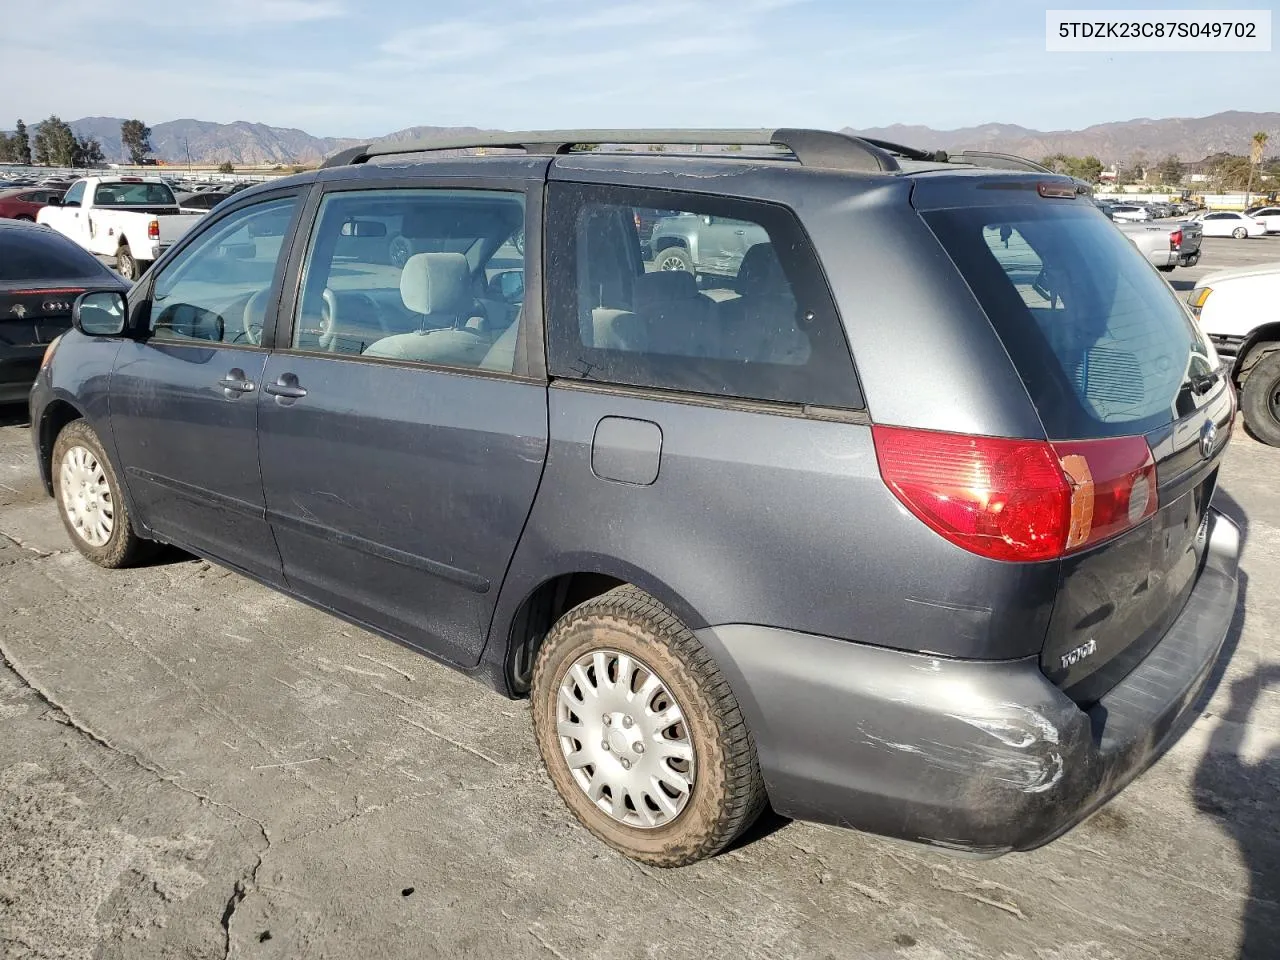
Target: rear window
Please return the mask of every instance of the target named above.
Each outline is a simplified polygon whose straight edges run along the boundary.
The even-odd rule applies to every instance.
[[[119,182],[101,183],[95,190],[94,199],[95,206],[131,205],[172,205],[176,203],[171,189],[166,184],[143,182],[139,183]]]
[[[33,229],[0,229],[0,282],[29,282],[51,280],[87,280],[100,281],[114,276],[90,255],[70,242],[47,230]]]
[[[1211,350],[1174,294],[1128,239],[1090,206],[1049,202],[935,211],[923,215],[968,282],[1005,345],[1052,440],[1146,433],[1194,409],[1191,379],[1209,373],[1216,364]]]

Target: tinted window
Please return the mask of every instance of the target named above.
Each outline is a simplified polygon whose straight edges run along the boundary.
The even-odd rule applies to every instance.
[[[513,372],[523,301],[523,194],[464,190],[385,190],[328,194],[322,201],[307,257],[293,337],[297,349],[508,372]]]
[[[114,276],[93,257],[63,237],[42,229],[0,229],[0,282],[49,280],[56,279],[100,281]]]
[[[97,185],[94,196],[94,206],[133,205],[173,205],[175,201],[171,190],[167,185],[160,183],[147,183],[110,182]]]
[[[79,181],[71,186],[66,193],[62,203],[67,206],[79,206],[82,202],[86,187],[85,181]]]
[[[844,332],[810,244],[790,210],[771,204],[666,192],[553,184],[548,226],[549,249],[565,253],[551,261],[549,364],[554,376],[740,398],[856,408],[861,401]]]
[[[290,197],[253,204],[220,219],[176,255],[157,275],[153,289],[151,317],[154,338],[184,342],[208,340],[242,344],[260,344],[268,298],[297,198]]]
[[[944,210],[924,216],[961,270],[1005,344],[1053,440],[1147,432],[1192,409],[1189,378],[1210,372],[1211,352],[1173,293],[1125,236],[1084,205],[1046,203]]]

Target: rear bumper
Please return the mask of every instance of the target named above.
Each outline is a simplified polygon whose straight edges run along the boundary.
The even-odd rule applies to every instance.
[[[704,629],[697,633],[731,683],[753,732],[771,802],[779,813],[980,855],[1034,849],[1072,829],[1156,761],[1182,728],[1181,721],[1205,686],[1229,628],[1236,604],[1239,533],[1229,519],[1211,512],[1205,567],[1180,617],[1141,665],[1086,712],[1043,677],[1035,658],[1015,661],[969,661],[930,657],[758,626],[732,625]]]

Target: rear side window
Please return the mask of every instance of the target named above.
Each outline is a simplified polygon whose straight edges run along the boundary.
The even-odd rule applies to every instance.
[[[1047,203],[927,211],[924,217],[961,270],[1004,343],[1039,412],[1051,440],[1144,433],[1194,409],[1190,381],[1211,371],[1211,351],[1172,292],[1125,236],[1089,206]]]
[[[0,231],[0,282],[62,280],[99,281],[112,277],[111,273],[90,255],[59,235],[44,230],[4,229]]]
[[[817,259],[794,214],[777,205],[726,198],[605,186],[552,184],[548,217],[549,281],[549,365],[552,376],[736,398],[847,408],[861,407],[861,398],[843,329]]]

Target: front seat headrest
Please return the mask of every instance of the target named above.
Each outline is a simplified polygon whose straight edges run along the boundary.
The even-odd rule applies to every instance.
[[[770,296],[785,295],[790,292],[790,287],[772,243],[758,243],[748,249],[740,266],[735,286],[737,292],[742,296]]]
[[[401,297],[406,308],[418,314],[462,314],[471,310],[472,301],[469,264],[462,253],[421,253],[412,256],[406,261],[400,280]]]
[[[656,271],[638,276],[635,281],[634,292],[634,304],[637,309],[654,304],[691,299],[699,296],[696,279],[692,274],[684,271]]]

